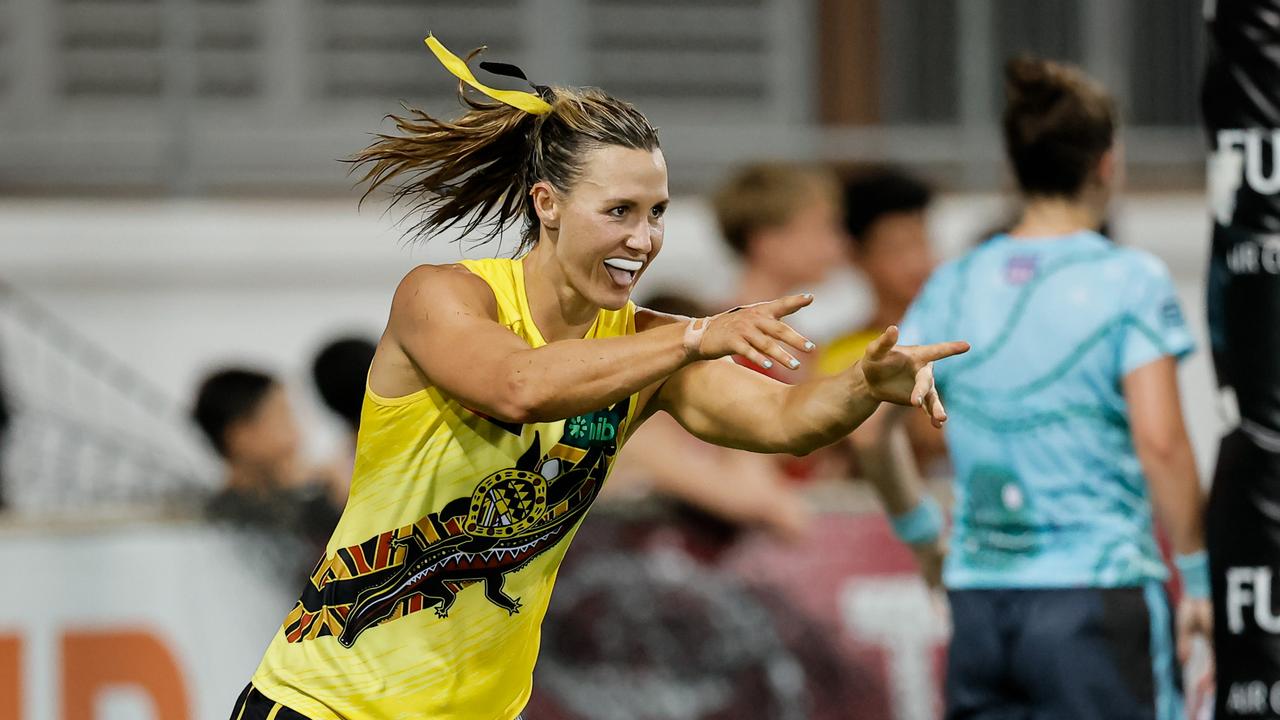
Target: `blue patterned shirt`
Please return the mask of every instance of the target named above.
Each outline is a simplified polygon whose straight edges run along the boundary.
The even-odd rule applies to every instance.
[[[1186,357],[1194,347],[1166,267],[1156,257],[1142,251],[1118,247],[1096,233],[1084,232],[1062,237],[1018,240],[1002,234],[935,272],[903,321],[902,343],[913,344],[962,339],[972,344],[969,354],[936,364],[936,381],[949,413],[946,434],[957,479],[953,533],[944,578],[950,588],[1121,587],[1165,579],[1166,572],[1152,533],[1152,512],[1146,482],[1132,443],[1122,381],[1128,373],[1163,356]]]

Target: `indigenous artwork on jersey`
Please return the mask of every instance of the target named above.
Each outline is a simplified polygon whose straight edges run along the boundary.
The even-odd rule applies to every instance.
[[[521,600],[504,591],[505,579],[569,536],[597,496],[618,449],[617,439],[628,413],[629,399],[610,408],[568,419],[562,439],[543,455],[538,433],[513,467],[494,471],[479,481],[470,496],[459,497],[413,523],[382,533],[325,558],[316,566],[302,596],[285,620],[285,637],[291,643],[334,635],[344,647],[351,647],[367,629],[430,608],[441,619],[448,618],[459,593],[478,583],[486,600],[514,615],[521,610]]]

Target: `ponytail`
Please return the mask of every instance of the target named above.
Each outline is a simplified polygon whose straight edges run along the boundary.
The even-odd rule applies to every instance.
[[[460,79],[457,96],[467,111],[455,121],[443,121],[405,104],[406,115],[387,115],[395,123],[395,132],[377,134],[377,140],[349,159],[354,168],[366,168],[360,182],[366,186],[362,201],[384,185],[392,187],[392,206],[408,203],[407,214],[421,217],[407,233],[418,240],[459,225],[464,236],[479,232],[478,245],[490,242],[523,217],[522,237],[516,254],[526,251],[538,240],[540,224],[530,194],[533,184],[546,180],[560,193],[568,193],[581,172],[586,152],[609,144],[650,151],[658,148],[657,132],[635,107],[593,88],[539,88],[539,95],[551,108],[539,115],[502,102],[481,102],[467,95],[467,85]],[[470,53],[468,61],[480,51]]]

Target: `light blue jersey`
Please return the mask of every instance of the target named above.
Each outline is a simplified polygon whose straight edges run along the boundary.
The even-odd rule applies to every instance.
[[[1165,265],[1148,253],[1116,246],[1095,233],[1023,241],[1001,235],[935,272],[903,321],[902,343],[915,344],[961,339],[971,342],[970,353],[936,364],[936,381],[949,413],[946,434],[957,480],[953,532],[944,577],[948,588],[1131,587],[1167,577],[1152,531],[1152,513],[1147,487],[1132,443],[1122,381],[1128,373],[1163,356],[1185,357],[1194,347]]]

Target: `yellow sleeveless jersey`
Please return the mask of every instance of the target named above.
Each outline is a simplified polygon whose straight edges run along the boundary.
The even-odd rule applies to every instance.
[[[263,695],[315,720],[420,719],[441,720],[512,720],[529,700],[542,623],[560,562],[579,524],[601,488],[636,410],[636,395],[613,406],[562,421],[516,425],[499,422],[468,409],[433,387],[403,397],[383,398],[366,388],[358,437],[355,470],[347,506],[322,559],[271,644],[251,682]],[[488,283],[496,296],[500,322],[535,347],[546,345],[528,308],[521,262],[502,259],[461,263]],[[634,304],[620,310],[601,311],[586,338],[604,338],[635,333]]]

